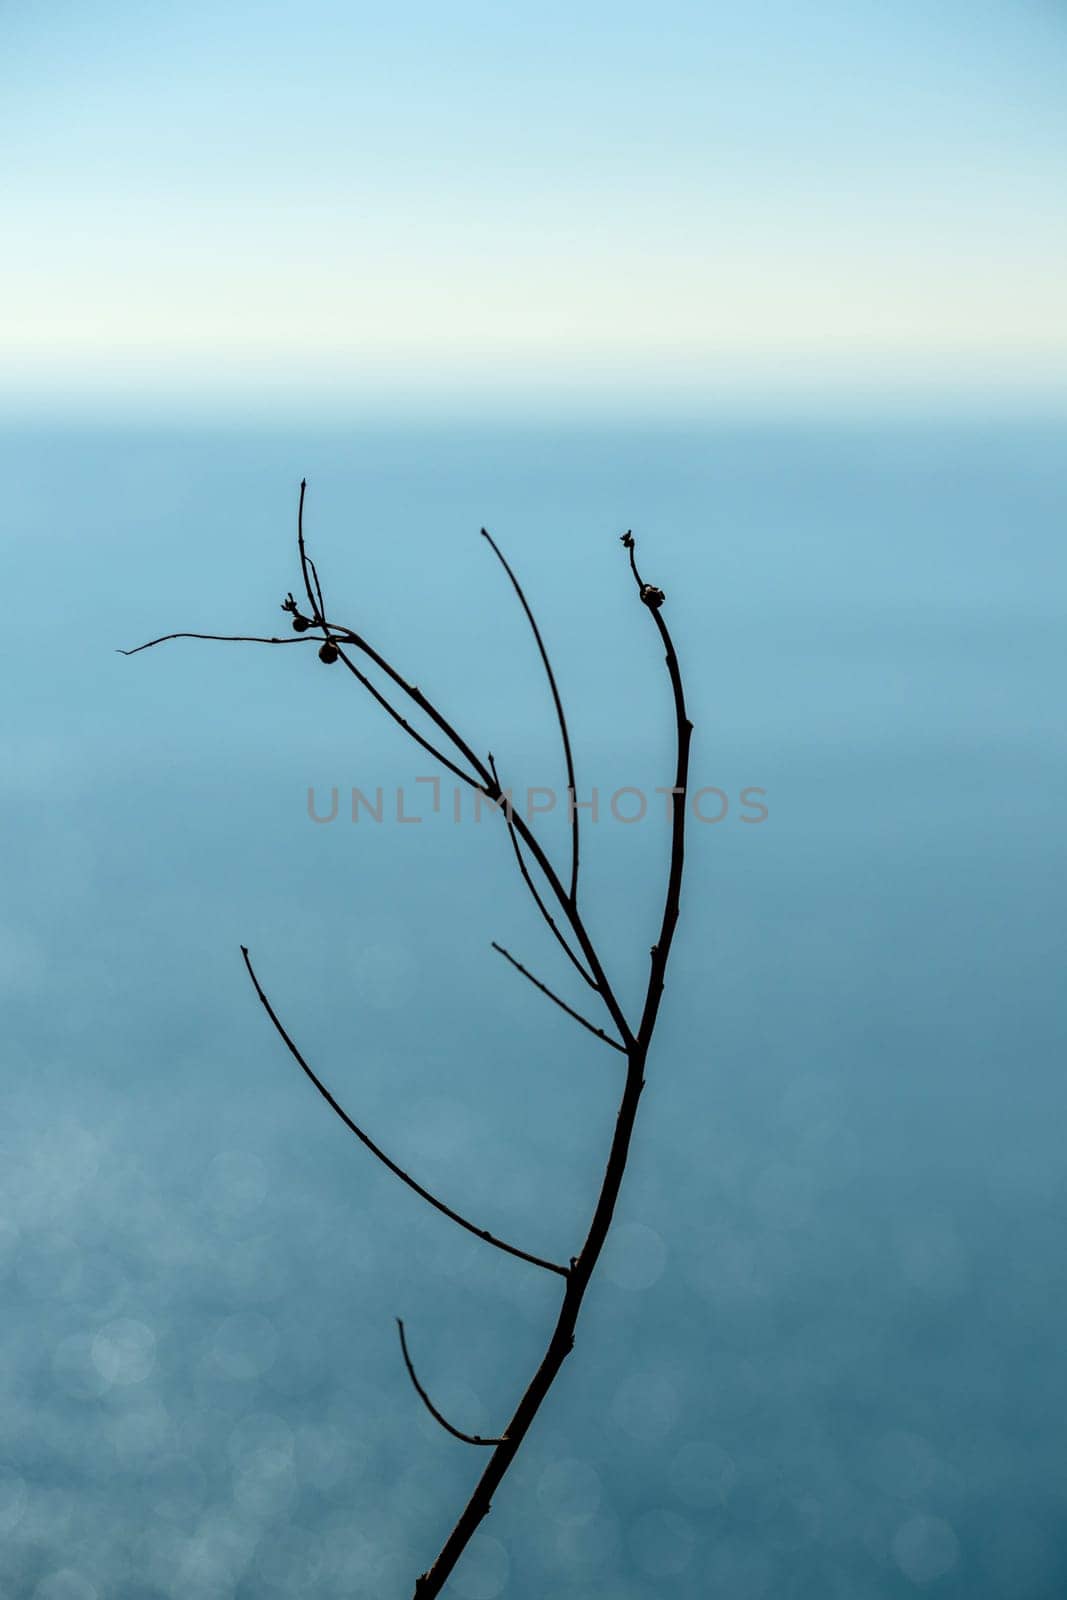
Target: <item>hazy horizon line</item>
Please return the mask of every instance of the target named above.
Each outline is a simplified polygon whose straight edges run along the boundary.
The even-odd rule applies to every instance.
[[[490,383],[425,382],[299,383],[275,374],[258,382],[136,382],[5,385],[0,379],[0,424],[56,425],[109,424],[247,426],[346,425],[538,424],[703,425],[737,422],[826,420],[889,423],[906,420],[1060,422],[1067,418],[1067,372],[1027,377],[1019,373],[947,376],[904,372],[883,374],[794,375],[790,381],[725,376],[708,384],[679,383],[638,375],[612,383],[543,375],[528,382]]]

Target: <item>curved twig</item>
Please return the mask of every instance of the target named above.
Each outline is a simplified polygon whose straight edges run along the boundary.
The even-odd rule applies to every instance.
[[[645,1003],[637,1038],[647,1046],[652,1034],[664,986],[664,974],[678,916],[684,856],[684,838],[690,745],[693,725],[688,718],[679,664],[671,636],[662,616],[663,592],[644,582],[637,568],[633,533],[629,530],[622,537],[641,599],[651,614],[664,646],[667,669],[672,691],[676,726],[677,755],[672,818],[672,845],[664,907],[659,936],[651,951],[651,968]]]
[[[325,605],[322,590],[314,560],[308,555],[307,562],[313,582],[319,607],[318,615],[321,619],[323,628],[328,629],[325,617]]]
[[[626,1054],[625,1046],[614,1040],[601,1029],[590,1022],[571,1007],[513,957],[507,949],[493,941],[492,948],[499,953],[521,974],[572,1018],[602,1041],[621,1053]]]
[[[505,796],[501,786],[494,759],[490,752],[488,759],[493,781],[488,797],[495,803],[504,802],[502,807],[508,832],[522,877],[544,920],[577,971],[588,985],[596,990],[599,986],[595,978],[585,969],[561,932],[533,881],[518,841],[515,824],[513,806]]]
[[[315,625],[321,627],[323,633],[308,631],[289,637],[236,636],[183,631],[168,634],[146,642],[129,650],[120,649],[116,652],[128,657],[166,642],[182,639],[192,639],[217,642],[261,643],[271,645],[285,645],[322,644],[323,636],[332,638],[336,645],[339,636],[348,637],[348,630],[331,633],[331,625],[323,621]],[[465,783],[484,792],[482,783],[465,772],[417,731],[391,704],[364,673],[338,648],[338,657],[372,697],[403,730],[431,756]]]
[[[529,825],[505,805],[505,816],[522,874],[550,927],[578,971],[600,994],[621,1036],[628,1041],[633,1037],[577,909],[572,865],[572,891],[568,893]],[[346,665],[393,717],[421,746],[471,787],[480,788],[487,799],[498,801],[502,795],[498,779],[484,765],[460,733],[419,688],[406,680],[365,638],[353,629],[323,619],[323,629],[337,646],[341,640],[366,655],[387,677],[425,713],[471,764],[479,779],[472,779],[412,728],[341,652]],[[557,929],[534,886],[516,842],[518,834],[540,868],[573,931],[590,969],[585,972]]]
[[[583,976],[600,994],[616,1028],[628,1046],[634,1037],[579,913],[573,893],[569,894],[531,827],[509,807],[505,807],[505,815],[524,879],[537,900],[549,924],[579,971],[581,967],[555,927],[534,888],[525,863],[515,844],[516,834],[535,861],[574,934],[589,969]],[[486,798],[496,801],[502,797],[499,782],[479,759],[470,744],[417,686],[410,683],[356,631],[324,620],[323,627],[336,644],[340,636],[374,662],[404,694],[426,714],[472,766],[479,779]],[[476,790],[480,785],[445,758],[412,729],[415,740]],[[372,691],[395,719],[407,729],[407,724],[376,691]],[[347,663],[350,670],[356,671],[352,663]]]
[[[488,784],[490,775],[484,764],[454,727],[416,685],[410,683],[358,632],[338,623],[324,622],[324,627],[336,643],[341,639],[365,655],[406,695],[424,712],[455,746],[476,771],[483,784]]]
[[[391,1172],[428,1203],[467,1231],[505,1252],[565,1278],[569,1275],[569,1269],[511,1245],[467,1220],[427,1190],[386,1155],[350,1117],[309,1065],[282,1024],[260,983],[252,965],[247,947],[241,945],[241,952],[255,990],[275,1029],[300,1067],[323,1098],[344,1124]]]
[[[305,588],[313,620],[318,623],[322,617],[322,611],[316,603],[316,597],[313,591],[310,577],[308,557],[306,551],[303,527],[303,514],[307,485],[306,478],[301,479],[298,508],[297,531],[298,553]]]
[[[498,781],[475,755],[468,744],[416,686],[410,684],[354,630],[322,620],[322,631],[338,647],[338,658],[383,709],[423,749],[460,780],[497,804],[504,795]],[[522,875],[553,933],[584,980],[600,994],[620,1035],[628,1042],[634,1038],[579,913],[532,829],[512,807],[504,806],[505,818]],[[412,701],[425,711],[464,755],[468,755],[479,776],[471,777],[413,727],[342,650],[340,643],[350,644],[367,654]],[[227,642],[251,642],[275,645],[322,643],[322,635],[309,630],[292,637],[233,636],[184,631],[166,634],[120,654],[129,656],[177,638]],[[535,887],[518,843],[518,838],[533,857],[562,910],[590,967],[585,971],[560,932]]]
[[[502,1438],[489,1438],[468,1434],[456,1428],[448,1422],[435,1406],[417,1377],[408,1352],[403,1321],[398,1316],[396,1319],[404,1361],[411,1381],[417,1393],[432,1416],[449,1434],[463,1442],[479,1446],[496,1446],[504,1442]]]
[[[564,1297],[557,1323],[541,1362],[467,1504],[431,1568],[415,1582],[415,1600],[432,1600],[440,1594],[459,1558],[489,1510],[492,1499],[573,1345],[577,1318],[594,1269],[604,1246],[618,1199],[644,1081],[644,1069],[663,984],[663,975],[677,918],[684,848],[685,805],[676,803],[666,902],[659,942],[652,950],[652,963],[645,1006],[637,1036],[628,1043],[628,1068],[601,1188],[581,1253],[572,1259]],[[642,599],[655,618],[667,652],[667,662],[674,698],[678,751],[677,765],[678,787],[685,788],[691,727],[686,715],[677,660],[670,637],[658,610],[664,596],[656,589],[649,596],[634,567]],[[628,547],[633,566],[632,542]]]
[[[541,656],[554,702],[562,740],[570,801],[572,844],[572,869],[570,883],[570,900],[576,903],[579,868],[579,829],[575,773],[568,728],[554,672],[536,620],[516,575],[493,538],[483,526],[481,536],[486,539],[510,580],[528,620]]]
[[[116,652],[126,656],[131,656],[163,643],[179,639],[192,639],[222,642],[253,642],[271,645],[290,645],[320,642],[316,636],[306,634],[288,637],[234,636],[194,632],[175,632],[151,640],[129,650],[120,649]]]
[[[338,643],[339,633],[333,633],[332,640],[338,651],[338,658],[374,699],[403,730],[422,748],[449,771],[469,785],[484,793],[483,786],[477,778],[472,778],[414,728],[393,706],[345,652]]]

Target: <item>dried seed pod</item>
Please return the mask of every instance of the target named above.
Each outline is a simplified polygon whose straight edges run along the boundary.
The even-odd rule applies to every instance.
[[[648,583],[641,585],[640,594],[640,599],[652,609],[659,609],[663,604],[665,597],[664,591]]]
[[[333,664],[338,660],[339,654],[337,646],[330,640],[326,640],[322,645],[318,653],[320,661],[326,664]]]
[[[311,626],[311,622],[304,616],[297,614],[293,616],[292,625],[294,631],[301,633],[306,632]]]

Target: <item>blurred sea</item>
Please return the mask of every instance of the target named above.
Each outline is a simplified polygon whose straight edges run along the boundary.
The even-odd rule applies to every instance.
[[[386,1150],[460,1211],[529,1250],[566,1259],[582,1240],[614,1118],[621,1059],[575,1027],[491,952],[493,938],[583,1007],[563,961],[525,902],[502,828],[430,809],[429,763],[344,675],[302,650],[179,641],[128,660],[115,651],[171,630],[282,632],[281,598],[300,583],[294,543],[297,483],[308,475],[307,533],[331,603],[443,706],[515,786],[563,784],[551,706],[523,615],[477,529],[488,525],[523,579],[553,655],[572,726],[581,795],[599,787],[602,815],[586,829],[587,914],[633,1013],[657,920],[668,836],[657,799],[639,826],[611,819],[610,793],[671,783],[668,687],[654,630],[637,602],[617,535],[632,526],[644,575],[664,588],[696,725],[694,785],[721,788],[731,805],[720,824],[692,823],[682,919],[617,1226],[564,1372],[450,1592],[466,1600],[890,1600],[918,1592],[962,1600],[1048,1600],[1067,1591],[1064,899],[1067,452],[1053,424],[840,423],[170,431],[130,426],[7,428],[0,436],[4,562],[0,1147],[0,1595],[57,1600],[405,1597],[442,1542],[484,1461],[428,1419],[404,1376],[393,1318],[403,1315],[421,1379],[457,1427],[495,1432],[525,1385],[556,1313],[556,1281],[461,1234],[369,1158],[309,1089],[254,1002],[238,952],[245,942],[281,1016],[344,1104]],[[383,822],[345,820],[351,786],[386,792]],[[339,820],[315,827],[306,800],[341,788]],[[765,789],[766,822],[742,822],[743,787]],[[421,824],[395,822],[398,783]],[[558,813],[544,837],[565,851]]]

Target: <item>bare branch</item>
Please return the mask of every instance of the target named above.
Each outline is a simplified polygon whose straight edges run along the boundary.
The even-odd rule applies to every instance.
[[[316,636],[305,634],[294,637],[230,636],[193,632],[176,632],[156,638],[129,650],[120,649],[116,652],[126,656],[130,656],[163,643],[179,639],[192,639],[222,642],[252,642],[273,645],[288,645],[320,642]]]
[[[663,591],[643,581],[636,565],[634,535],[629,530],[622,538],[641,600],[650,612],[662,640],[674,704],[677,754],[672,821],[672,845],[664,907],[659,936],[651,951],[651,971],[638,1036],[647,1048],[654,1026],[664,986],[664,974],[679,913],[684,856],[684,843],[689,757],[693,724],[688,718],[679,664],[671,636],[662,616]]]
[[[625,1046],[612,1039],[602,1030],[579,1014],[543,983],[532,974],[503,947],[494,941],[491,947],[502,955],[521,974],[572,1018],[602,1041],[626,1055]]]
[[[298,507],[298,552],[304,584],[312,618],[318,624],[323,616],[321,604],[317,605],[310,578],[309,563],[306,551],[303,527],[303,513],[307,484],[305,478],[301,480]]]
[[[621,1037],[630,1044],[634,1038],[578,911],[573,892],[568,894],[549,858],[526,822],[506,807],[505,814],[522,875],[550,927],[584,980],[600,994]],[[498,778],[488,770],[456,728],[419,689],[408,681],[355,630],[323,620],[323,627],[336,646],[340,638],[366,655],[380,670],[432,720],[470,764],[481,783],[470,777],[414,730],[341,652],[348,668],[416,742],[462,780],[496,802],[502,797]],[[589,969],[585,971],[556,927],[534,885],[515,839],[518,835],[543,874],[577,940]]]
[[[465,783],[484,792],[482,784],[460,768],[424,737],[395,709],[370,680],[339,648],[338,657],[367,691],[408,735],[442,765]],[[229,636],[194,632],[178,632],[159,637],[129,650],[117,650],[123,656],[130,656],[166,642],[181,639],[191,639],[219,642],[261,643],[271,645],[322,644],[322,636],[319,632],[306,631],[293,637]],[[320,624],[329,638],[330,624]]]
[[[575,904],[536,836],[522,817],[505,804],[505,818],[523,879],[552,931],[578,972],[601,996],[621,1036],[628,1042],[634,1038]],[[357,632],[337,623],[323,623],[336,646],[339,640],[363,652],[438,726],[470,762],[481,781],[471,778],[411,727],[339,648],[339,655],[348,668],[417,743],[470,786],[481,791],[490,801],[498,802],[504,794],[490,756],[490,770],[480,761],[471,747],[417,686],[411,684]],[[589,967],[585,970],[561,934],[534,885],[516,839],[520,839],[535,860],[574,933]]]
[[[415,742],[448,770],[467,784],[484,793],[483,787],[479,780],[465,772],[414,728],[391,704],[337,643],[340,634],[333,633],[333,642],[337,646],[339,659],[374,699],[388,714]]]
[[[462,1432],[447,1421],[434,1405],[416,1375],[408,1351],[403,1322],[400,1317],[396,1318],[404,1361],[411,1381],[417,1393],[432,1416],[451,1436],[472,1445],[493,1447],[503,1443],[503,1438],[487,1438]]]
[[[260,983],[252,965],[247,947],[241,945],[242,956],[255,990],[275,1029],[302,1070],[330,1107],[355,1136],[391,1171],[432,1206],[470,1233],[503,1251],[565,1278],[569,1275],[568,1268],[526,1252],[499,1239],[487,1230],[478,1227],[452,1209],[427,1190],[387,1156],[349,1116],[308,1064],[279,1019]]]
[[[384,710],[415,742],[455,776],[496,803],[503,797],[498,778],[489,771],[451,724],[416,686],[410,684],[354,630],[321,619],[322,630],[338,648],[338,658]],[[538,840],[524,820],[505,805],[505,818],[522,876],[552,932],[585,982],[600,994],[621,1036],[628,1041],[633,1037],[572,898],[568,894]],[[472,777],[415,729],[340,648],[339,640],[362,651],[437,725],[464,755],[468,756],[479,777]],[[520,838],[540,869],[574,933],[590,968],[586,970],[568,945],[536,889],[518,842]],[[322,643],[319,633],[307,631],[293,637],[228,636],[190,632],[171,633],[120,654],[130,655],[174,639],[189,638],[212,641],[276,644]]]
[[[560,729],[566,767],[571,816],[572,846],[572,867],[569,896],[572,903],[576,902],[579,870],[579,828],[575,774],[568,728],[553,669],[537,623],[523,590],[514,572],[491,535],[483,526],[481,531],[507,574],[525,612],[541,656],[554,702]]]
[[[454,775],[472,787],[481,788],[481,782],[465,772],[412,726],[339,646],[339,637],[362,650],[386,671],[391,680],[404,687],[403,681],[376,652],[372,651],[358,635],[349,629],[335,626],[326,620],[322,590],[314,560],[308,556],[306,561],[314,583],[321,609],[319,615],[323,631],[337,651],[338,657],[346,668],[388,714],[416,743]],[[452,733],[453,743],[462,744]]]
[[[365,655],[415,704],[424,712],[455,746],[476,771],[483,784],[488,784],[490,775],[484,764],[455,728],[417,686],[410,683],[359,633],[340,624],[329,622],[324,625],[335,641],[342,640]]]
[[[518,841],[512,805],[504,798],[503,811],[506,824],[520,871],[529,891],[546,923],[575,968],[589,986],[595,989],[599,987],[595,978],[585,969],[561,932],[533,881]],[[494,786],[489,793],[489,798],[497,802],[504,797],[494,759],[491,753],[488,757]],[[577,926],[576,920],[577,914],[571,901],[568,916],[572,926]]]
[[[603,1180],[584,1245],[572,1261],[564,1299],[555,1328],[541,1362],[467,1504],[430,1569],[415,1581],[415,1600],[432,1600],[440,1594],[457,1562],[489,1510],[495,1493],[574,1344],[575,1327],[584,1296],[610,1229],[623,1178],[644,1081],[644,1070],[663,985],[663,976],[677,918],[684,851],[685,804],[675,804],[671,858],[665,907],[659,942],[653,947],[650,977],[641,1024],[636,1038],[628,1039],[628,1067]],[[691,725],[686,715],[678,662],[670,637],[658,612],[665,596],[642,581],[634,563],[632,534],[624,537],[642,602],[651,610],[665,646],[674,699],[678,743],[676,787],[685,792]]]
[[[491,1448],[492,1454],[464,1509],[430,1569],[415,1582],[417,1600],[438,1596],[483,1518],[574,1343],[575,1329],[584,1297],[608,1234],[620,1192],[644,1081],[646,1062],[664,986],[664,974],[678,918],[684,851],[689,751],[692,727],[687,715],[679,665],[671,637],[661,615],[665,593],[644,580],[637,567],[632,532],[622,536],[641,603],[650,611],[662,641],[672,691],[677,739],[676,777],[670,864],[659,937],[652,949],[648,983],[639,1028],[631,1031],[578,909],[579,847],[574,769],[569,733],[555,677],[538,625],[514,572],[489,534],[482,530],[519,597],[542,658],[559,722],[572,804],[570,888],[565,885],[528,821],[514,812],[503,791],[492,754],[485,765],[455,727],[417,687],[408,681],[357,632],[328,621],[318,572],[306,549],[303,525],[306,483],[302,480],[298,513],[298,550],[311,617],[301,617],[291,593],[282,608],[293,615],[296,639],[185,633],[169,634],[122,654],[133,654],[171,639],[188,638],[272,644],[310,642],[318,643],[322,661],[340,660],[387,714],[440,764],[497,806],[503,801],[505,821],[522,878],[548,926],[577,971],[604,1002],[620,1037],[616,1040],[570,1006],[497,943],[492,947],[574,1021],[627,1057],[627,1069],[601,1185],[582,1249],[565,1267],[512,1246],[453,1211],[389,1158],[346,1113],[304,1058],[276,1014],[253,969],[246,946],[241,953],[257,995],[279,1037],[318,1093],[364,1146],[421,1198],[470,1234],[565,1280],[563,1302],[547,1348],[502,1436],[490,1440],[455,1429],[432,1404],[411,1363],[402,1321],[397,1320],[404,1362],[414,1388],[436,1421],[458,1440]],[[431,722],[468,767],[466,771],[414,727],[353,657],[360,654]]]
[[[325,619],[325,606],[321,587],[315,563],[309,555],[307,561],[313,582],[319,607],[318,615],[322,620],[323,628],[328,628]]]
[[[356,631],[327,622],[321,586],[314,562],[306,553],[303,529],[303,511],[307,481],[302,479],[298,511],[298,549],[307,594],[315,623],[321,625],[328,638],[343,634],[352,647],[367,655],[391,680],[429,716],[474,768],[483,782],[488,781],[489,774],[473,751],[417,687],[410,684]],[[371,689],[375,696],[418,742],[452,771],[469,783],[473,782],[403,722],[378,692]],[[370,683],[350,663],[346,663],[368,688]]]
[[[512,811],[508,820],[537,864],[574,933],[594,980],[594,987],[601,997],[621,1037],[626,1041],[628,1050],[632,1045],[634,1038],[577,907],[568,897],[556,871],[536,836],[521,816]]]
[[[505,804],[505,818],[523,879],[551,930],[583,979],[600,994],[621,1036],[628,1041],[633,1037],[572,897],[565,890],[556,871],[528,824]],[[398,723],[405,728],[420,745],[463,780],[496,803],[504,795],[491,758],[489,771],[466,741],[417,686],[412,685],[358,633],[339,624],[327,623],[326,627],[335,644],[340,640],[362,651],[439,727],[473,766],[482,783],[463,772],[411,728],[341,651],[341,659]],[[586,971],[562,935],[533,882],[517,841],[519,837],[536,861],[572,929],[590,969]]]

